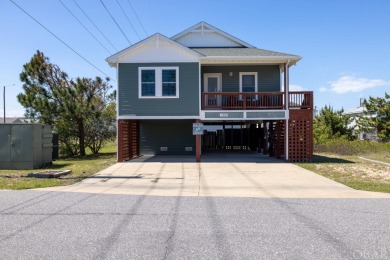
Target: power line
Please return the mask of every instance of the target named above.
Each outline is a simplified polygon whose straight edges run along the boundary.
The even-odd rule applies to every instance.
[[[107,8],[105,4],[104,4],[102,0],[100,0],[100,1],[113,20],[119,29],[127,40],[130,45],[132,45],[132,44],[121,28],[118,23],[117,23],[115,19]]]
[[[74,17],[85,30],[100,44],[111,56],[112,53],[97,39],[91,32],[77,17],[61,0],[58,0],[70,14]]]
[[[136,16],[136,17],[142,28],[146,36],[147,38],[148,36],[148,35],[139,18],[132,4],[131,4],[130,0],[128,0],[129,3],[133,11]]]
[[[66,43],[55,34],[42,24],[36,19],[21,7],[12,0],[8,0],[11,2],[23,12],[27,15],[53,36],[62,43],[76,54],[85,61],[92,66],[97,70],[107,77],[111,79],[116,82],[116,81],[109,76],[101,70],[88,60],[75,50]]]
[[[94,26],[107,41],[108,42],[109,42],[112,47],[117,51],[119,50],[112,44],[112,43],[103,33],[96,25],[86,13],[79,5],[75,0],[72,1],[77,5],[77,6],[83,13]]]
[[[126,13],[123,9],[119,2],[117,1],[119,0],[116,0],[117,3],[125,16],[129,23],[133,29],[134,31],[137,35],[139,39],[140,41],[141,39],[139,35],[131,22]]]

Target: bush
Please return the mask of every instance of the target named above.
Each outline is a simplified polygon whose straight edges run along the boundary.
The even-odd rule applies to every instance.
[[[357,140],[351,141],[341,138],[336,139],[331,139],[323,142],[319,144],[314,144],[314,152],[325,153],[329,153],[347,156],[356,155],[360,155],[369,153],[374,154],[384,153],[385,154],[390,154],[390,143],[386,143],[365,141]]]

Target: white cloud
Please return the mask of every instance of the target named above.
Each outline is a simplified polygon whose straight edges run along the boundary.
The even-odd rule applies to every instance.
[[[390,81],[388,81],[380,79],[375,79],[359,78],[352,76],[343,76],[338,79],[338,80],[330,82],[330,90],[339,94],[351,92],[360,92],[366,89],[382,86],[390,85]]]
[[[320,87],[319,90],[321,92],[326,92],[328,89],[324,87]]]
[[[292,91],[306,91],[307,89],[301,86],[297,85],[289,85],[289,90]]]

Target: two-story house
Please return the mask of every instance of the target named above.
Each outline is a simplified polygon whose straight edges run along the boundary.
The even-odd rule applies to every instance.
[[[140,155],[155,154],[193,154],[199,162],[203,150],[210,149],[249,149],[290,161],[311,161],[313,151],[312,136],[313,96],[312,92],[289,92],[289,68],[297,63],[302,57],[257,48],[205,22],[201,22],[169,38],[157,33],[105,59],[109,64],[117,69],[117,93],[118,157],[119,162],[131,159]],[[195,122],[204,124],[207,130],[204,136],[193,135],[193,126]],[[215,126],[213,131],[206,126]]]

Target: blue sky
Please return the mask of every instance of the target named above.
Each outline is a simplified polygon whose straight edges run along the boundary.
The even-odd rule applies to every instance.
[[[133,5],[148,36],[158,32],[170,37],[201,21],[205,21],[257,47],[277,51],[299,55],[304,58],[290,70],[290,85],[296,89],[312,90],[315,94],[315,104],[318,108],[329,104],[336,108],[350,109],[359,106],[359,99],[370,96],[384,96],[385,91],[390,92],[390,1],[384,0],[368,1],[364,0],[288,1],[240,1],[200,0],[194,1],[158,0],[102,0],[113,15],[132,44],[147,37],[131,8],[129,2]],[[41,51],[72,77],[92,77],[104,75],[83,60],[46,31],[8,0],[1,0],[0,5],[0,86],[16,84],[6,88],[6,106],[7,116],[23,116],[24,110],[15,97],[22,90],[22,84],[18,78],[24,64],[29,61],[37,49]],[[105,47],[101,46],[77,21],[64,7],[59,0],[12,0],[24,9],[74,49],[109,76],[115,78],[116,74],[115,69],[109,67],[105,60],[110,54],[105,48],[112,53],[117,52],[95,28],[74,3],[77,2],[118,51],[128,47],[129,43],[117,27],[99,0],[61,0],[95,36]],[[120,3],[134,27],[134,31],[116,1]],[[3,101],[1,100],[0,116],[3,114]]]

